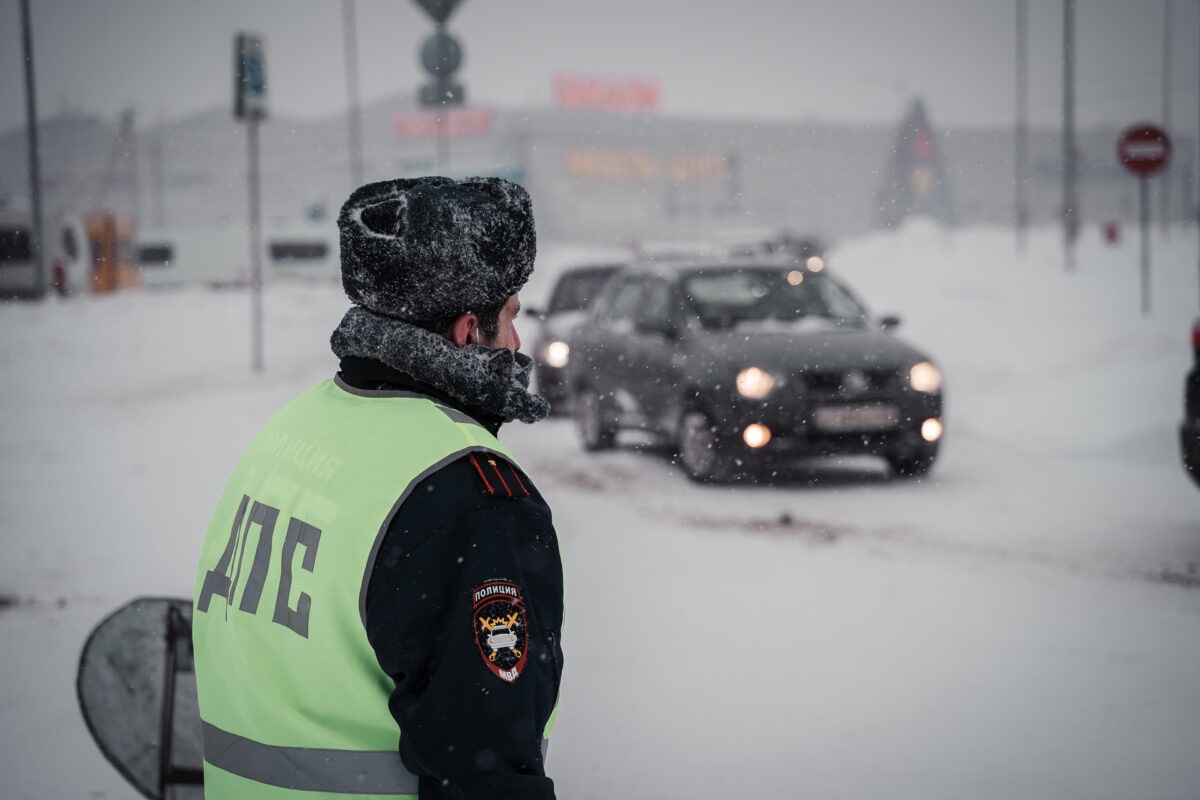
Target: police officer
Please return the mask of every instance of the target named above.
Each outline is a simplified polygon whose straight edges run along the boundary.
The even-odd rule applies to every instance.
[[[196,586],[193,633],[204,748],[205,795],[209,798],[312,798],[348,794],[368,798],[554,798],[543,763],[561,678],[562,570],[550,510],[531,480],[495,434],[504,421],[536,422],[549,412],[545,400],[527,391],[531,366],[513,326],[521,289],[533,269],[536,245],[530,198],[522,187],[496,178],[451,179],[433,177],[370,183],[353,192],[339,214],[343,287],[353,304],[330,339],[340,372],[287,404],[248,446],[219,501],[202,548]]]

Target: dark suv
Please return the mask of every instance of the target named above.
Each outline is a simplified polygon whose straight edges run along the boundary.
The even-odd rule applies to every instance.
[[[894,316],[877,321],[844,285],[826,272],[819,258],[805,262],[655,263],[637,264],[612,277],[587,319],[574,330],[568,373],[578,431],[584,448],[594,450],[613,446],[620,429],[641,429],[675,443],[682,466],[694,480],[726,480],[746,469],[796,457],[867,453],[884,457],[899,475],[924,474],[934,464],[942,432],[941,373],[927,357],[886,331],[900,323]]]
[[[1186,378],[1184,405],[1184,418],[1180,428],[1180,438],[1182,458],[1185,468],[1193,480],[1200,486],[1200,317],[1192,324],[1191,341],[1193,353],[1193,366]]]

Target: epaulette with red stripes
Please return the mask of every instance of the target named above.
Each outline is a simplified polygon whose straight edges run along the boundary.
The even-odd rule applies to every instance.
[[[469,453],[468,456],[482,482],[486,493],[510,498],[531,496],[525,485],[517,469],[505,459],[490,452]]]

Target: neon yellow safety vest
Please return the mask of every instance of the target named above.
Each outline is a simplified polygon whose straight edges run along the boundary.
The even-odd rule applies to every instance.
[[[470,451],[490,451],[513,458],[494,436],[469,417],[422,396],[399,392],[361,392],[333,380],[319,384],[281,409],[245,451],[217,505],[204,542],[196,584],[193,635],[198,695],[203,726],[205,795],[210,800],[228,798],[332,798],[350,794],[360,798],[416,797],[418,779],[406,770],[398,754],[399,729],[387,706],[394,683],[381,669],[365,632],[365,592],[375,554],[394,514],[416,482]]]

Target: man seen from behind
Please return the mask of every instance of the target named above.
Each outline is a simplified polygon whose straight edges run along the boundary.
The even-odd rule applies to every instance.
[[[530,198],[523,188],[498,178],[427,178],[368,183],[350,195],[339,216],[343,286],[353,305],[330,338],[340,371],[283,407],[244,452],[218,504],[204,542],[196,584],[193,636],[204,748],[205,795],[210,800],[228,798],[438,798],[512,800],[555,798],[543,761],[562,678],[563,571],[549,507],[514,457],[496,437],[501,423],[542,420],[549,406],[527,390],[531,366],[512,322],[520,307],[518,292],[533,270],[536,243]]]

